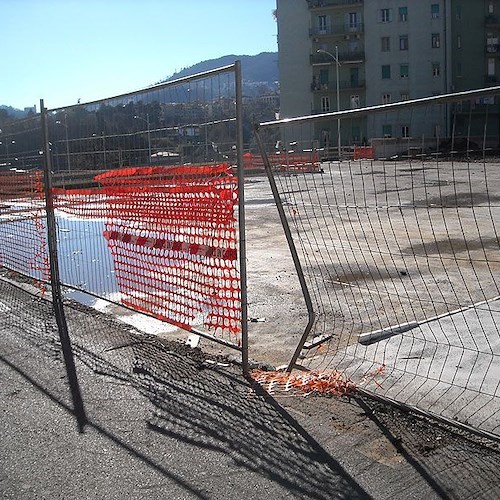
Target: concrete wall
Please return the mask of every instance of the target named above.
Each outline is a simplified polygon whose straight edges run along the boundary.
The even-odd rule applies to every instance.
[[[306,0],[277,0],[279,65],[280,79],[280,118],[288,118],[303,115],[311,114],[311,100],[310,87],[312,79],[312,68],[310,64],[309,13]]]

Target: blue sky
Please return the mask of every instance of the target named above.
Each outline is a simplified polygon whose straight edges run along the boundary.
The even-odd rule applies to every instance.
[[[0,62],[0,103],[20,108],[39,104],[42,97],[46,107],[52,108],[76,103],[78,99],[85,102],[143,88],[169,76],[179,70],[201,61],[230,54],[250,55],[277,50],[276,23],[272,15],[277,0],[0,0],[1,39]]]

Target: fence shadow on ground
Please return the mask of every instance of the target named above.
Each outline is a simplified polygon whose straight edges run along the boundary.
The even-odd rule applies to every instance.
[[[456,427],[447,426],[441,422],[425,419],[401,409],[384,404],[371,398],[357,397],[356,401],[394,447],[415,469],[441,498],[474,498],[497,499],[500,492],[500,484],[498,480],[498,469],[500,465],[500,452],[498,444],[487,439],[459,431]]]
[[[201,350],[192,349],[177,342],[169,342],[150,336],[139,336],[110,317],[79,304],[67,308],[75,355],[94,373],[104,377],[102,384],[110,380],[136,389],[152,403],[146,417],[149,430],[157,436],[161,435],[192,446],[196,449],[219,453],[230,461],[235,469],[256,474],[301,498],[367,498],[367,494],[319,442],[315,440],[284,408],[259,386],[251,386],[239,373],[221,359],[207,357]],[[491,444],[484,446],[481,440],[458,435],[456,429],[452,431],[366,398],[355,399],[366,415],[437,495],[447,499],[467,491],[470,498],[494,498],[498,492],[497,474],[500,454]],[[2,334],[14,334],[25,341],[44,358],[63,366],[49,302],[36,298],[13,285],[0,280],[0,292],[2,299]],[[169,471],[168,465],[140,446],[114,433],[113,424],[104,426],[90,417],[89,425],[146,464],[200,498],[204,496],[196,487]],[[56,402],[69,411],[72,406],[54,394],[64,393],[63,381],[34,381],[38,374],[23,375]],[[94,402],[85,401],[92,416]]]
[[[220,452],[232,461],[236,469],[260,475],[300,498],[368,498],[367,494],[357,483],[297,422],[286,416],[268,401],[264,393],[253,390],[236,369],[208,366],[201,350],[192,351],[178,342],[164,342],[148,336],[139,337],[104,315],[76,304],[67,308],[68,324],[71,332],[74,351],[78,359],[96,373],[130,385],[149,398],[153,405],[148,421],[149,427],[156,436],[163,435],[183,442],[196,448]],[[58,351],[57,329],[53,323],[50,303],[31,296],[24,291],[0,280],[1,302],[10,305],[3,308],[2,335],[15,335],[37,353],[62,367],[62,358]],[[194,485],[174,476],[166,463],[159,463],[148,456],[148,451],[125,441],[112,431],[112,426],[104,426],[93,420],[93,402],[85,401],[89,416],[89,427],[93,428],[142,461],[200,498],[205,498]],[[39,380],[40,373],[28,373],[10,361],[7,356],[3,361],[56,403],[71,412],[71,406],[64,394],[66,388],[62,378],[50,381]],[[83,394],[87,390],[82,382]]]

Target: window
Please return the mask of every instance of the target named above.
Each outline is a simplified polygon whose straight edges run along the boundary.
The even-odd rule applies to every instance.
[[[409,130],[409,126],[405,125],[404,124],[401,128],[401,137],[404,138],[409,138],[410,136]]]
[[[457,20],[461,20],[462,18],[462,14],[461,7],[462,6],[458,5],[456,7],[456,18]]]
[[[456,64],[456,76],[458,77],[462,77],[462,64],[459,60]]]
[[[352,142],[357,143],[360,141],[361,130],[359,126],[355,126],[354,124],[351,129]]]
[[[488,6],[488,12],[489,14],[493,14],[494,12],[494,7],[493,3],[490,2]]]
[[[382,95],[382,102],[383,104],[387,104],[391,103],[391,95],[390,93],[386,93]]]
[[[353,67],[355,68],[350,68],[350,84],[351,88],[354,88],[359,86],[359,68],[357,67]]]
[[[431,38],[431,44],[432,48],[439,48],[440,46],[440,34],[438,33],[432,33]]]
[[[495,76],[495,59],[493,58],[488,58],[487,64],[488,68],[487,70],[488,72],[488,76]]]
[[[382,37],[381,40],[381,51],[384,52],[389,52],[390,50],[390,37]]]
[[[399,10],[399,21],[402,22],[406,22],[408,19],[408,8],[406,7],[400,7]]]
[[[462,45],[461,36],[459,35],[457,35],[457,48],[460,49],[461,49]]]
[[[359,95],[351,95],[350,97],[351,109],[355,109],[360,107],[360,99]]]
[[[329,112],[330,110],[330,100],[329,96],[322,96],[321,99],[321,111],[324,112]]]
[[[432,63],[432,73],[433,77],[439,77],[440,75],[440,63]]]
[[[382,9],[380,9],[380,22],[385,23],[391,22],[392,20],[392,9],[386,8]]]
[[[409,65],[407,64],[401,64],[400,67],[400,77],[405,79],[409,77]]]
[[[328,19],[326,15],[322,15],[318,16],[318,30],[319,34],[326,34],[328,30]]]
[[[409,100],[409,94],[405,92],[404,92],[400,94],[400,99],[401,101],[405,101]]]
[[[360,23],[359,16],[357,12],[352,12],[348,14],[348,26],[350,31],[356,31],[358,28]]]
[[[399,41],[400,50],[404,51],[407,50],[408,50],[408,35],[401,35]]]
[[[319,73],[319,81],[320,85],[328,85],[329,79],[329,70],[327,69],[321,69]]]
[[[355,53],[359,51],[359,42],[357,41],[353,41],[349,42],[349,52],[351,53]]]
[[[386,124],[382,126],[382,133],[384,138],[391,138],[392,136],[392,125],[388,124]]]
[[[390,65],[382,65],[382,79],[390,79],[391,77],[391,69]]]
[[[439,4],[431,4],[431,15],[432,19],[438,19],[439,17]]]

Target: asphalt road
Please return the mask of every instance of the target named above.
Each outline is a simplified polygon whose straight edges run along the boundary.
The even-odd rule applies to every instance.
[[[228,365],[220,357],[209,361],[203,351],[148,336],[137,336],[114,320],[82,306],[67,308],[69,328],[88,422],[82,434],[78,432],[49,304],[4,281],[0,281],[0,496],[5,499],[76,498],[101,499],[126,498],[176,499],[293,498],[316,499],[351,498],[500,498],[500,452],[496,445],[357,396],[353,399],[271,395],[242,378],[238,365]]]

